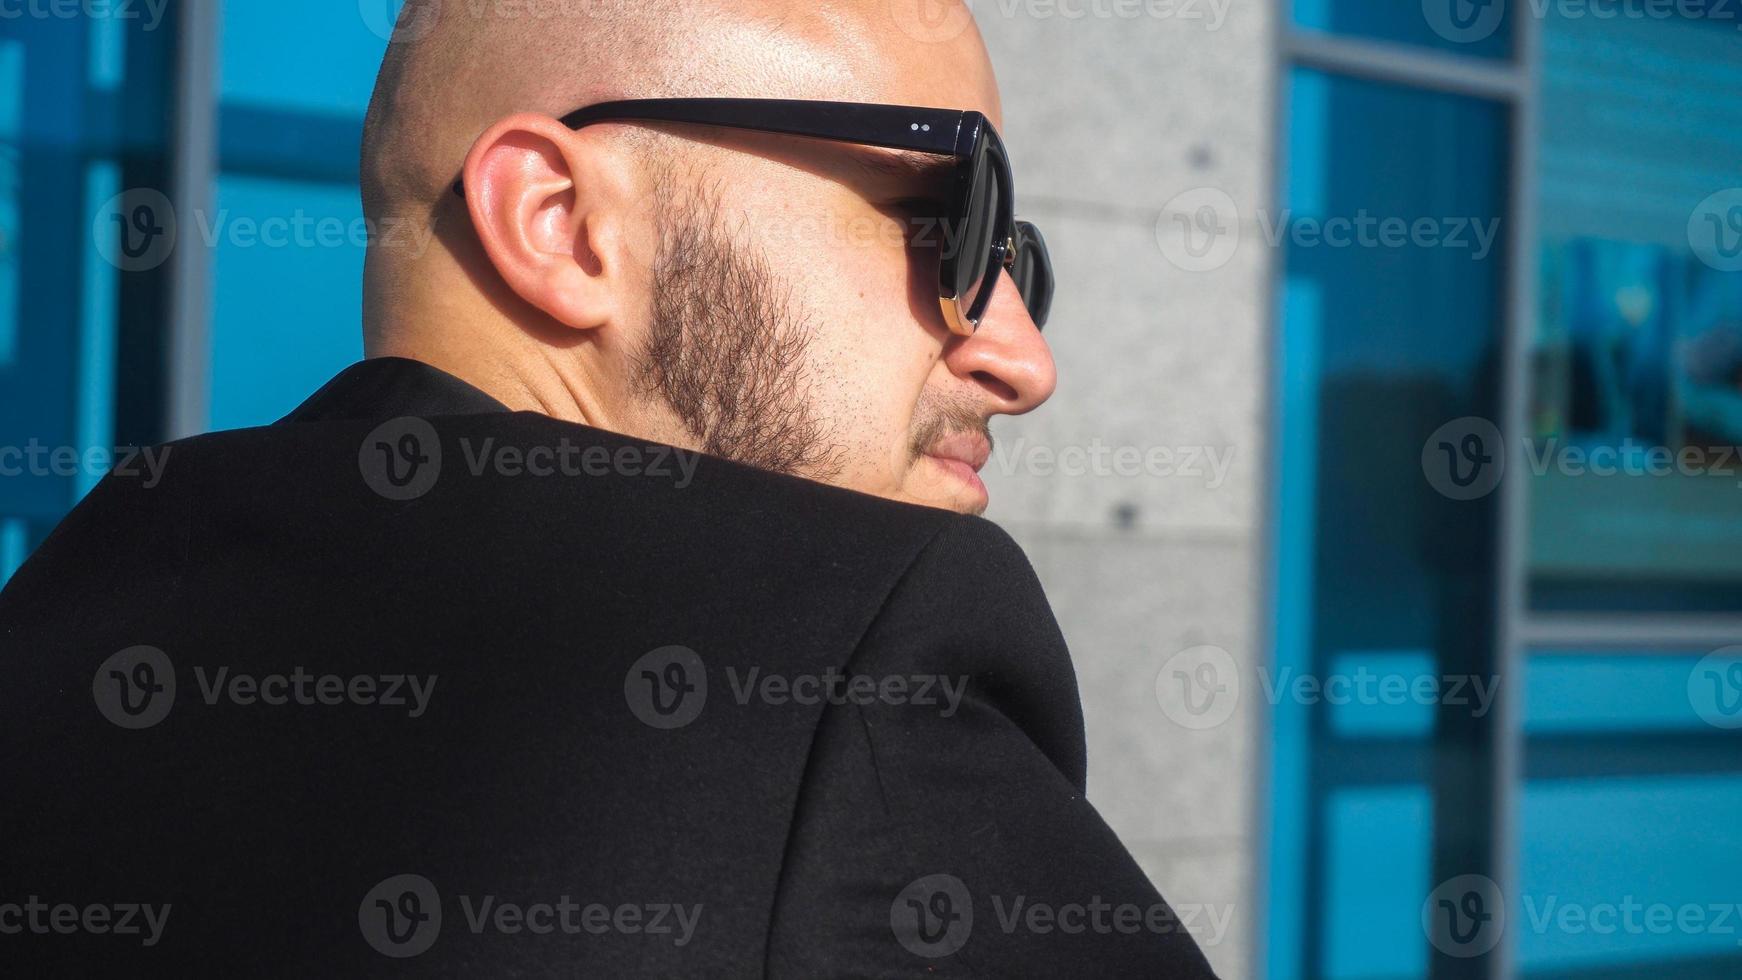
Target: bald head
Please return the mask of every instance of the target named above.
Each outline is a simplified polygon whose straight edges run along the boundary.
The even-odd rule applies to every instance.
[[[986,52],[962,0],[409,0],[382,68],[366,122],[361,170],[365,211],[374,228],[364,279],[365,348],[369,355],[417,358],[470,382],[509,406],[895,498],[966,510],[984,507],[984,489],[972,472],[989,415],[1027,411],[1051,394],[1052,362],[1013,282],[995,289],[977,335],[953,340],[943,303],[938,207],[958,194],[957,162],[942,154],[913,161],[865,144],[674,124],[616,123],[569,129],[560,117],[596,102],[642,98],[737,98],[856,102],[977,110],[999,123],[998,93]]]
[[[365,122],[361,172],[365,214],[374,220],[435,204],[456,175],[473,140],[497,119],[519,111],[559,116],[585,105],[619,98],[742,97],[891,101],[891,80],[913,56],[946,56],[945,46],[966,47],[972,57],[954,69],[974,71],[985,59],[970,21],[963,20],[940,36],[915,28],[912,7],[930,0],[559,0],[508,4],[499,0],[408,0],[382,66]]]
[[[404,9],[383,63],[365,121],[361,169],[365,214],[378,219],[409,206],[432,203],[455,176],[472,139],[496,119],[520,110],[559,115],[589,100],[588,93],[646,84],[675,29],[671,18],[684,16],[685,4],[660,0],[575,6],[587,16],[531,17],[522,6],[517,17],[494,12],[497,5],[411,0]]]

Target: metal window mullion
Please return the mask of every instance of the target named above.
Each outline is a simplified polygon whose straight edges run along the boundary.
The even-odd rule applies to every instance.
[[[1742,642],[1742,616],[1721,614],[1717,615],[1565,613],[1527,615],[1520,624],[1521,640],[1527,647],[1540,650],[1543,655],[1600,651],[1607,653],[1653,655],[1672,650],[1704,652]]]
[[[196,235],[196,223],[213,211],[217,161],[217,64],[221,6],[218,0],[183,0],[180,6],[175,62],[175,120],[170,157],[172,193],[181,227],[181,237],[170,258],[167,337],[165,355],[165,438],[174,440],[203,432],[210,425],[211,287],[211,254]]]
[[[1524,773],[1524,716],[1525,626],[1528,615],[1528,515],[1530,486],[1524,460],[1532,394],[1531,356],[1538,312],[1538,149],[1540,141],[1540,101],[1541,21],[1533,16],[1514,17],[1517,63],[1514,69],[1508,214],[1510,219],[1508,305],[1503,346],[1505,368],[1502,383],[1502,429],[1514,469],[1512,480],[1502,480],[1497,580],[1497,671],[1504,681],[1491,718],[1495,737],[1490,828],[1496,885],[1514,909],[1522,886],[1519,869],[1520,811]],[[1515,975],[1517,930],[1506,930],[1488,957],[1488,977],[1503,980]]]
[[[1346,75],[1493,100],[1517,102],[1527,96],[1529,83],[1525,69],[1519,65],[1471,56],[1448,54],[1397,43],[1363,40],[1288,27],[1282,27],[1282,47],[1285,58],[1298,64]],[[1521,39],[1530,32],[1521,29]]]

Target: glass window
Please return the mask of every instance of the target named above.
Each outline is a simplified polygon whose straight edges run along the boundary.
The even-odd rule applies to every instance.
[[[354,115],[360,120],[367,107],[376,73],[401,4],[398,0],[361,0],[355,3],[281,5],[245,0],[225,0],[222,11],[220,98],[224,103],[335,115]]]
[[[1551,14],[1544,23],[1542,80],[1540,310],[1534,348],[1529,458],[1532,598],[1537,609],[1742,609],[1742,386],[1742,103],[1742,67],[1734,25],[1679,17],[1621,20]]]
[[[109,450],[114,312],[105,302],[118,281],[116,267],[101,260],[93,217],[110,194],[92,176],[110,163],[117,131],[105,122],[117,104],[94,93],[96,37],[108,38],[106,52],[118,54],[115,20],[101,17],[0,17],[0,452],[0,583],[100,475],[107,452],[88,455],[87,450]],[[153,151],[148,125],[141,123],[134,159],[148,161]],[[148,44],[156,39],[138,34],[126,43]]]
[[[1293,0],[1294,19],[1299,26],[1312,30],[1404,44],[1443,52],[1503,60],[1512,55],[1514,8],[1524,5],[1503,0]]]
[[[1460,499],[1424,477],[1423,449],[1436,429],[1465,417],[1497,418],[1500,392],[1497,385],[1508,261],[1504,242],[1510,113],[1499,103],[1297,68],[1290,76],[1287,185],[1278,212],[1243,216],[1240,224],[1277,245],[1285,272],[1278,337],[1277,671],[1314,678],[1488,676],[1491,666],[1497,498]],[[1418,704],[1344,705],[1276,699],[1269,976],[1423,976],[1433,952],[1419,915],[1447,853],[1461,860],[1470,835],[1461,827],[1435,830],[1436,802],[1445,794],[1465,799],[1471,789],[1431,763],[1483,721]]]
[[[339,371],[362,357],[361,320],[362,271],[366,240],[360,205],[353,187],[227,176],[218,181],[216,218],[204,233],[214,237],[211,383],[211,428],[222,429],[268,424],[284,416]]]
[[[361,287],[366,238],[357,191],[357,159],[363,116],[402,0],[363,0],[359,3],[287,9],[234,1],[223,4],[221,40],[221,174],[217,182],[215,215],[202,230],[213,244],[210,397],[210,428],[223,429],[269,424],[285,415],[335,374],[362,356]]]
[[[10,364],[17,354],[18,315],[19,150],[23,109],[24,77],[24,48],[20,42],[0,40],[0,367]]]
[[[1418,919],[1422,898],[1430,892],[1432,798],[1424,786],[1339,789],[1329,800],[1324,861],[1327,873],[1325,905],[1337,911],[1327,925],[1323,964],[1315,974],[1327,978],[1403,977],[1424,975],[1428,960],[1428,948]]]
[[[1518,966],[1526,975],[1585,976],[1736,977],[1736,868],[1742,867],[1742,838],[1735,833],[1736,814],[1742,811],[1742,777],[1666,775],[1615,779],[1540,780],[1526,784],[1520,802],[1519,894],[1510,904],[1507,929],[1514,934]]]

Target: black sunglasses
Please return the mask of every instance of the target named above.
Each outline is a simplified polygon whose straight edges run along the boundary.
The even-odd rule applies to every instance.
[[[1004,143],[983,113],[970,111],[838,102],[760,99],[650,99],[607,102],[578,110],[561,119],[571,130],[607,121],[655,121],[696,124],[797,136],[953,157],[957,162],[944,228],[958,235],[953,247],[939,249],[939,295],[946,322],[954,333],[972,336],[985,314],[1002,271],[1008,269],[1035,324],[1043,328],[1050,312],[1054,282],[1050,257],[1040,231],[1031,223],[1014,219],[1014,183]],[[463,184],[456,182],[455,191],[463,196]]]

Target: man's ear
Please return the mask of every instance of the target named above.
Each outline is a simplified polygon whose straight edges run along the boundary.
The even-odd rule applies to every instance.
[[[464,164],[463,181],[466,203],[476,235],[495,270],[520,298],[569,328],[584,330],[605,326],[625,310],[634,285],[635,186],[636,169],[627,150],[586,130],[576,132],[550,116],[521,112],[498,121],[477,139]]]

